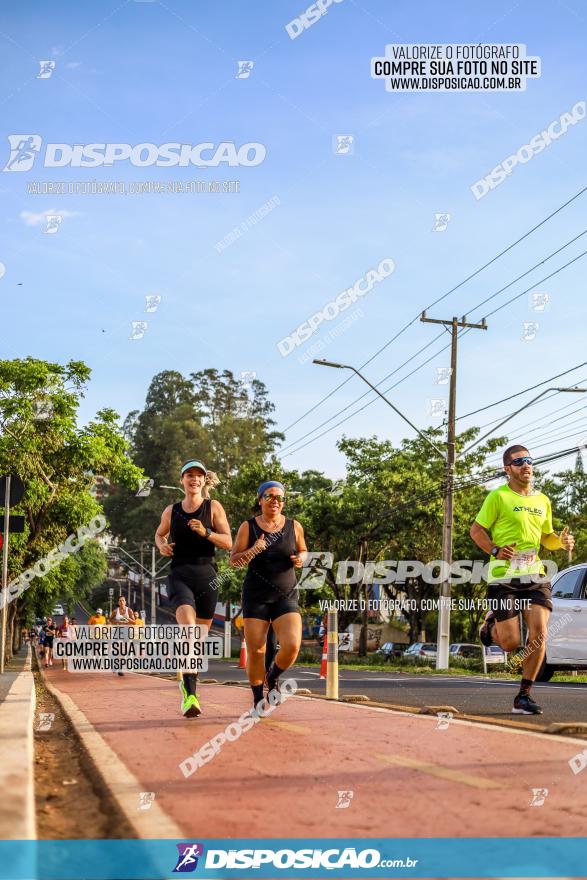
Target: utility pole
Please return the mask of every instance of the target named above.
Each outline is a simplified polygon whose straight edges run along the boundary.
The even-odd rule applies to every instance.
[[[446,474],[444,492],[444,510],[442,540],[442,558],[445,563],[446,579],[441,583],[437,638],[437,652],[436,669],[448,669],[450,634],[450,605],[451,591],[450,568],[452,561],[453,533],[453,486],[456,456],[455,448],[456,416],[457,341],[459,329],[464,328],[488,330],[485,319],[479,324],[468,323],[465,314],[460,321],[456,316],[449,320],[429,319],[424,311],[419,319],[423,322],[439,324],[451,330],[451,363],[447,439]]]

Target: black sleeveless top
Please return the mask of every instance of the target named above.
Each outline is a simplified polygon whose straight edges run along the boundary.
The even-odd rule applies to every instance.
[[[211,499],[205,499],[197,510],[186,514],[182,507],[182,501],[173,505],[171,515],[170,542],[174,542],[173,555],[170,566],[174,568],[180,565],[194,563],[204,557],[209,557],[211,562],[215,553],[215,545],[204,536],[200,536],[188,526],[188,521],[192,519],[199,519],[205,527],[212,528]]]
[[[248,548],[252,547],[261,534],[265,534],[267,546],[266,550],[254,557],[248,565],[248,569],[243,584],[243,593],[263,601],[274,601],[284,597],[298,598],[297,581],[291,555],[297,552],[293,519],[286,518],[282,530],[272,533],[264,532],[256,522],[256,517],[248,519],[249,533]]]

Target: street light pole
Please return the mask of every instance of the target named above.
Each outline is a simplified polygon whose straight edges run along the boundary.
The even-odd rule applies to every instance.
[[[373,390],[406,422],[411,426],[425,443],[444,461],[445,457],[444,453],[422,432],[364,376],[357,369],[352,366],[324,360],[314,359],[313,363],[334,368],[343,369],[349,369],[357,375]],[[359,653],[364,652],[366,655],[367,649],[368,617],[366,607],[367,603],[365,601],[365,609],[363,612],[363,619],[360,637]],[[362,549],[366,550],[364,544],[362,544]],[[365,600],[366,598],[366,588],[365,590]]]
[[[526,403],[513,413],[512,413],[483,435],[478,438],[463,451],[460,455],[464,455],[469,451],[490,435],[496,432],[501,426],[527,408],[545,394],[551,391],[563,393],[585,393],[587,389],[580,388],[575,386],[567,388],[553,387],[545,389],[538,395]]]
[[[389,406],[406,422],[410,425],[423,440],[443,459],[445,459],[444,453],[422,432],[386,397],[358,370],[352,366],[329,361],[322,359],[314,359],[313,363],[319,365],[341,369],[348,369],[352,371],[360,378]]]

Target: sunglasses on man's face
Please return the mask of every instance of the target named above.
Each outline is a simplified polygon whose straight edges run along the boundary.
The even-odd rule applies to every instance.
[[[509,465],[513,465],[520,468],[523,464],[533,465],[533,459],[528,456],[525,457],[521,457],[512,459],[509,461]]]
[[[265,493],[262,497],[264,501],[275,500],[279,503],[285,503],[285,496],[283,495],[273,494],[269,493]]]

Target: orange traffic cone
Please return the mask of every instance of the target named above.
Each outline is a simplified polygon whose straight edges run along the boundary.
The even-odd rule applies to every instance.
[[[243,638],[241,644],[239,661],[238,668],[246,668],[247,660],[247,652],[245,639]]]
[[[322,656],[320,672],[320,679],[326,679],[327,675],[327,634],[325,633]]]

